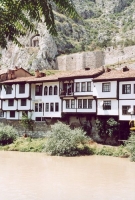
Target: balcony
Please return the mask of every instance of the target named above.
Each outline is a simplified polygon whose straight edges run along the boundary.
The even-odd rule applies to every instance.
[[[69,91],[62,90],[60,93],[60,97],[71,96],[75,95],[74,94],[73,92]]]

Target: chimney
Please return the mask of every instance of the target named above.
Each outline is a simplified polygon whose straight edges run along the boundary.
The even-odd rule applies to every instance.
[[[105,71],[105,67],[103,66],[102,65],[102,70]]]
[[[17,68],[19,67],[15,66],[15,70],[19,69]]]
[[[13,70],[9,69],[7,71],[7,79],[10,80],[11,80],[12,76],[12,71]]]
[[[37,68],[35,71],[35,77],[38,78],[39,76],[39,70]]]
[[[123,66],[123,72],[129,71],[129,69],[126,65],[124,68]]]
[[[110,68],[106,67],[105,72],[110,72],[112,70]]]
[[[91,69],[89,67],[85,67],[85,71],[87,71]]]

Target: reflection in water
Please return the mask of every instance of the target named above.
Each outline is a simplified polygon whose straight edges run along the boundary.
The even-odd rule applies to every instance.
[[[110,157],[95,156],[73,157],[55,157],[45,156],[44,154],[36,153],[7,152],[6,152],[0,152],[0,200],[135,200],[135,163],[130,162],[129,159],[116,158]]]

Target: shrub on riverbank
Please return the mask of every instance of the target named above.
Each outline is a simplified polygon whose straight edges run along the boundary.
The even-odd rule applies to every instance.
[[[130,160],[135,162],[135,133],[133,130],[130,134],[130,135],[129,139],[124,143],[126,143],[126,147],[127,149],[130,153]]]
[[[0,144],[3,145],[10,144],[14,141],[15,141],[17,137],[17,133],[16,129],[9,125],[6,125],[2,123],[0,123]]]
[[[90,145],[92,144],[86,143],[88,144],[82,145],[83,144],[78,145],[77,150],[79,155],[94,155],[110,156],[119,157],[129,157],[130,154],[129,153],[125,147],[126,146],[120,146],[116,147],[101,145],[96,144],[96,146]],[[43,152],[45,145],[47,141],[47,139],[46,138],[42,138],[34,139],[30,138],[18,137],[13,143],[9,145],[1,146],[0,147],[1,150],[12,151],[29,152]]]
[[[115,147],[109,146],[103,146],[99,148],[98,147],[94,148],[93,149],[94,154],[97,155],[111,156],[116,157],[129,157],[129,153],[126,148],[122,145],[120,146]]]
[[[41,152],[43,151],[46,139],[42,138],[34,139],[27,137],[29,138],[20,137],[18,138],[17,139],[17,140],[12,143],[12,144],[4,146],[5,147],[1,147],[2,150],[13,151],[28,152]]]
[[[89,153],[90,155],[90,150],[86,147],[85,146],[88,140],[88,137],[86,137],[85,132],[81,129],[77,129],[71,130],[69,126],[60,122],[57,123],[51,126],[51,130],[52,131],[48,132],[48,137],[47,142],[46,142],[44,151],[49,154],[52,155],[69,156],[73,156],[80,155],[81,153],[85,154],[85,152]]]

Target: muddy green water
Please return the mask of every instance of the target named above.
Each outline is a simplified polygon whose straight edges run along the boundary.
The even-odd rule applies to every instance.
[[[111,157],[93,156],[75,157],[71,158],[67,157],[55,157],[45,156],[44,154],[34,153],[8,152],[0,151],[0,200],[135,200],[135,163],[130,162],[129,159],[115,158]]]

